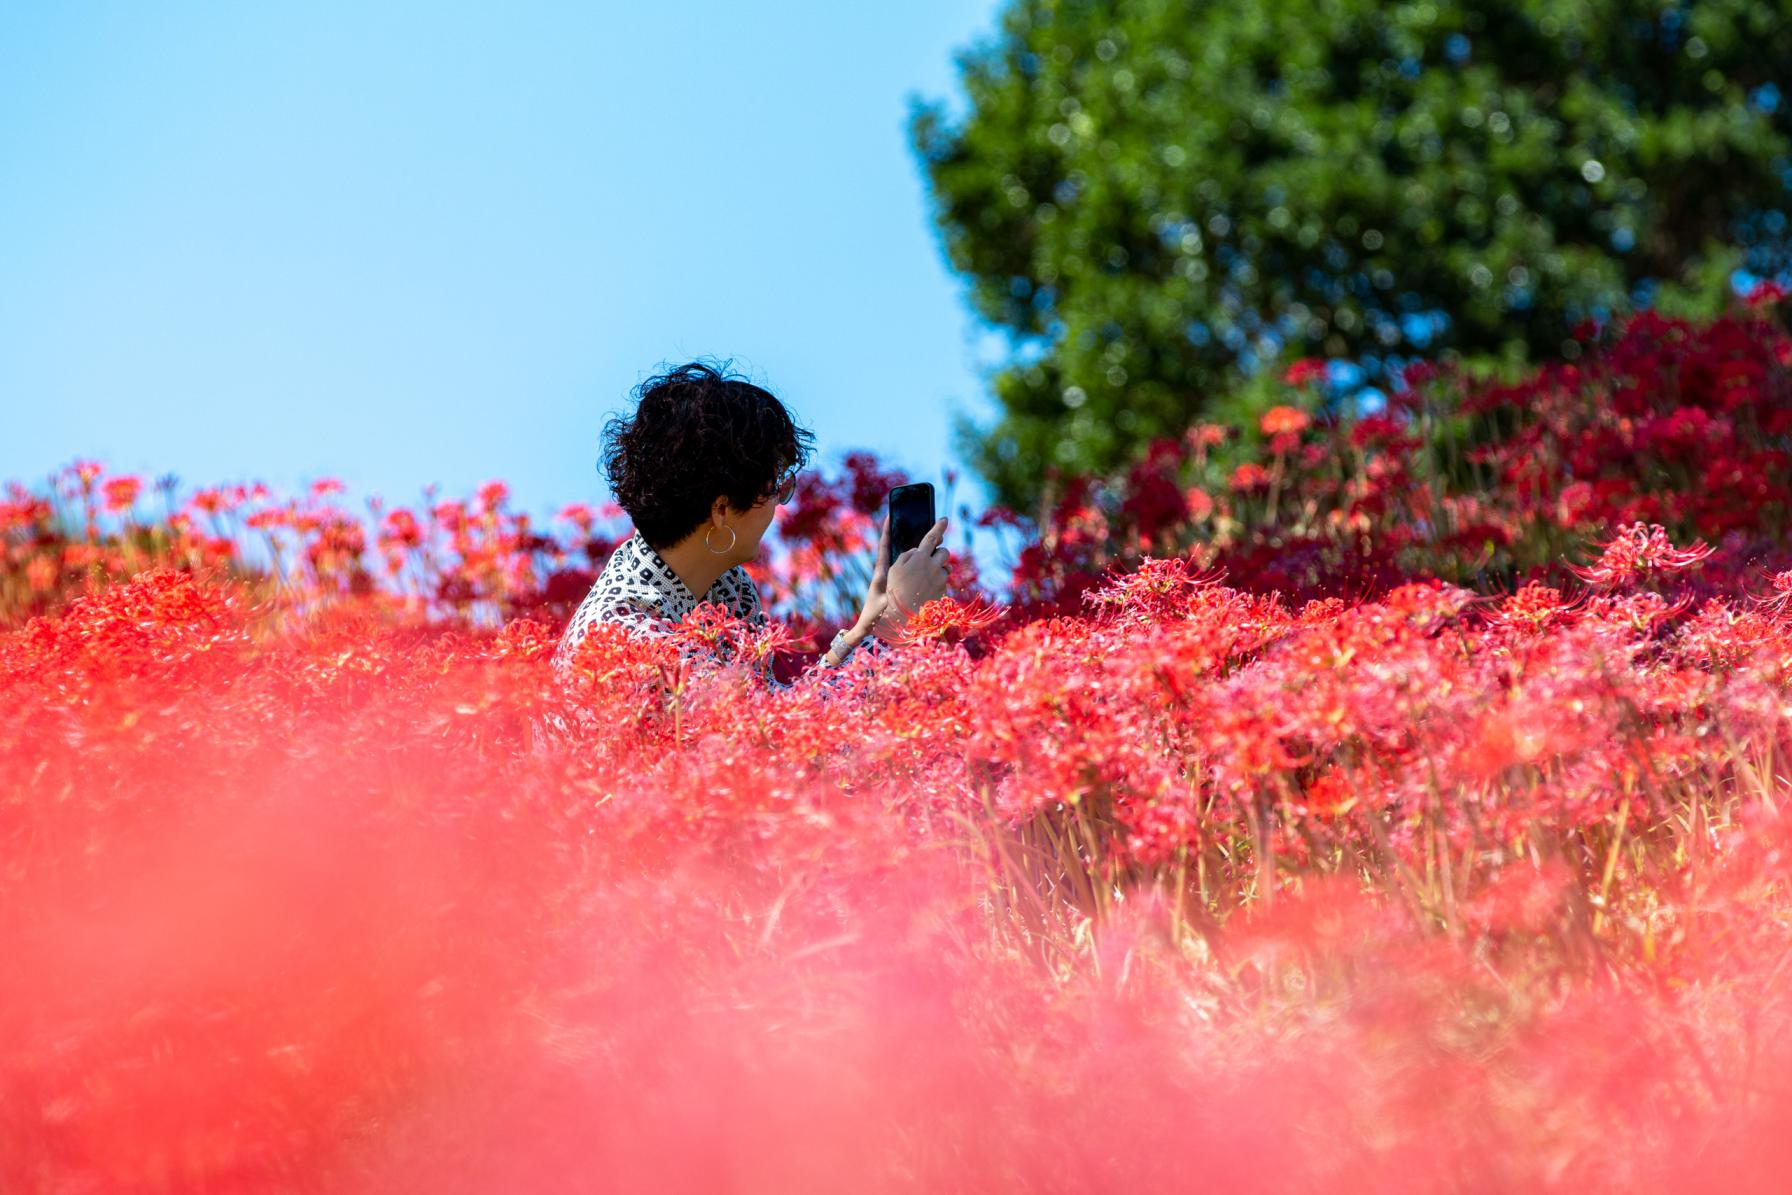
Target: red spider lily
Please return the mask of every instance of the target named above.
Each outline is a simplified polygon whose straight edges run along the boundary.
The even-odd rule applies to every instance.
[[[1453,619],[1477,599],[1475,595],[1467,590],[1435,581],[1407,583],[1392,590],[1383,599],[1383,603],[1389,610],[1403,616],[1412,626],[1430,629]]]
[[[224,490],[216,488],[206,488],[195,492],[189,502],[190,508],[208,515],[218,515],[231,509],[229,498]]]
[[[988,629],[1003,619],[1006,614],[1004,610],[980,598],[966,602],[950,597],[943,597],[926,602],[908,618],[903,627],[902,638],[905,643],[920,643],[963,639]]]
[[[1327,371],[1327,362],[1321,358],[1302,358],[1292,363],[1284,374],[1284,381],[1291,386],[1303,386],[1323,379]]]
[[[466,519],[466,504],[458,500],[448,500],[436,504],[432,510],[432,516],[451,536],[460,534]]]
[[[480,485],[477,494],[477,501],[482,510],[489,513],[499,510],[507,501],[509,494],[509,488],[503,481],[491,481]]]
[[[1583,599],[1564,600],[1560,590],[1533,582],[1527,584],[1486,614],[1489,621],[1535,634],[1541,633],[1569,617]]]
[[[768,620],[764,624],[750,629],[741,640],[740,659],[762,672],[771,669],[780,659],[793,656],[813,647],[813,638],[795,631],[783,623]]]
[[[1774,573],[1769,579],[1769,589],[1768,593],[1755,599],[1762,606],[1776,613],[1783,612],[1788,605],[1792,603],[1792,568]]]
[[[680,647],[728,659],[735,654],[753,629],[748,623],[735,617],[724,607],[714,603],[706,602],[701,604],[681,623],[670,628],[671,637]]]
[[[1624,625],[1635,631],[1646,635],[1672,622],[1691,607],[1694,599],[1687,594],[1671,599],[1652,592],[1640,592],[1631,594],[1600,594],[1589,599],[1584,610],[1589,620],[1606,620]]]
[[[581,533],[589,534],[596,522],[596,516],[589,505],[582,503],[571,503],[562,508],[556,517],[571,524]]]
[[[1310,425],[1311,419],[1305,412],[1290,406],[1276,406],[1264,413],[1259,422],[1260,429],[1265,436],[1272,437],[1297,436]]]
[[[423,528],[413,513],[402,507],[386,513],[379,539],[382,547],[401,550],[418,548],[424,541]]]
[[[1124,621],[1150,621],[1187,616],[1191,610],[1198,609],[1200,590],[1216,585],[1222,575],[1216,571],[1200,571],[1197,563],[1189,558],[1147,559],[1135,571],[1122,575],[1110,576],[1105,584],[1084,593],[1083,600],[1087,605],[1106,611],[1109,616]]]
[[[1239,492],[1247,492],[1268,487],[1271,479],[1269,472],[1263,467],[1253,462],[1247,462],[1237,466],[1230,477],[1230,485],[1233,490]]]
[[[134,477],[115,477],[107,480],[102,487],[105,508],[108,513],[122,513],[129,510],[135,503],[142,486],[141,479]]]
[[[1686,569],[1708,558],[1714,550],[1707,544],[1698,541],[1686,549],[1676,548],[1669,539],[1666,529],[1660,526],[1635,523],[1620,528],[1614,537],[1601,546],[1602,554],[1595,564],[1585,568],[1570,566],[1570,571],[1587,582],[1607,588],[1633,584],[1655,573]]]
[[[47,500],[31,494],[15,483],[8,483],[5,501],[0,501],[0,533],[19,533],[51,521],[53,508]]]
[[[1203,422],[1195,424],[1187,432],[1185,438],[1190,448],[1197,451],[1218,446],[1224,443],[1231,433],[1226,426]]]
[[[24,575],[29,589],[34,593],[41,594],[50,592],[55,587],[60,575],[60,570],[55,560],[46,556],[35,556],[25,564]]]
[[[1779,642],[1780,631],[1771,618],[1715,598],[1706,602],[1695,617],[1686,621],[1679,629],[1673,646],[1677,652],[1703,672],[1719,672],[1737,669],[1756,659],[1769,657]],[[1686,709],[1688,702],[1675,701],[1668,703]],[[1694,706],[1703,700],[1702,696],[1691,700]]]
[[[1753,285],[1743,296],[1743,303],[1750,308],[1768,307],[1783,301],[1789,293],[1785,286],[1770,280],[1761,280]]]

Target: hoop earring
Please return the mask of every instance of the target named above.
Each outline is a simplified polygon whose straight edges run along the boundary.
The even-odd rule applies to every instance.
[[[736,544],[738,537],[736,532],[731,526],[727,528],[731,537],[728,545],[721,549],[714,548],[709,542],[710,536],[715,529],[713,523],[706,532],[703,541],[707,550],[713,554],[722,555],[732,551]]]

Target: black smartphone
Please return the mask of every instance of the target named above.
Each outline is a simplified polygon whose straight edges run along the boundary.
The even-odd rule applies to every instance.
[[[891,490],[888,497],[888,507],[890,519],[890,562],[907,550],[917,547],[936,521],[934,487],[926,482],[900,486]]]

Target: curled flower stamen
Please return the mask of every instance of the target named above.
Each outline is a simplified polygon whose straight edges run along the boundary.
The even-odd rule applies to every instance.
[[[1601,557],[1590,567],[1569,566],[1571,572],[1586,582],[1602,588],[1614,588],[1636,583],[1653,573],[1678,571],[1695,565],[1711,555],[1714,548],[1700,540],[1685,548],[1678,548],[1671,541],[1665,528],[1655,524],[1632,523],[1620,528],[1614,538],[1602,545]]]

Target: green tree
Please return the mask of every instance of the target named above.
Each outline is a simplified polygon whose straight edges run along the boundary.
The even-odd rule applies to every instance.
[[[1683,277],[1719,278],[1740,245],[1764,261],[1784,252],[1791,101],[1775,84],[1792,58],[1792,0],[1416,0],[1012,0],[996,36],[959,59],[968,108],[956,119],[942,102],[916,104],[910,124],[950,261],[969,278],[975,310],[1012,335],[1012,356],[993,379],[1001,415],[991,427],[960,423],[961,446],[1006,502],[1024,506],[1038,495],[1042,469],[1105,470],[1123,464],[1150,436],[1179,432],[1215,397],[1266,363],[1294,355],[1347,358],[1376,373],[1440,352],[1508,362],[1575,351],[1566,332],[1579,318],[1619,314]]]

